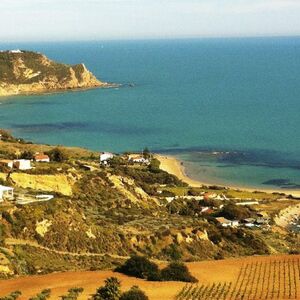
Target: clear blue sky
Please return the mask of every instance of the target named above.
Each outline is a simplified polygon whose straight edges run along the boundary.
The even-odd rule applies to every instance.
[[[300,0],[0,0],[0,41],[55,40],[84,40],[158,38],[197,37],[248,36],[300,35]]]

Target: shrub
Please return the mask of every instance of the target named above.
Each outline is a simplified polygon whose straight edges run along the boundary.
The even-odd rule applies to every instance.
[[[238,206],[233,204],[229,204],[225,206],[224,207],[221,212],[220,215],[228,219],[232,219],[231,220],[235,219],[239,220],[251,217],[252,214],[249,208],[242,206]]]
[[[34,297],[33,297],[28,300],[45,300],[49,298],[51,293],[51,290],[49,289],[45,289],[43,290],[42,290],[39,294]]]
[[[120,300],[147,300],[149,299],[143,291],[136,286],[133,286],[129,291],[125,292],[121,295]]]
[[[115,277],[111,277],[105,280],[105,285],[102,287],[98,288],[95,295],[92,296],[92,299],[95,300],[117,300],[119,299],[121,295],[120,288],[120,281]]]
[[[22,293],[19,291],[13,291],[15,292],[11,292],[8,296],[2,297],[1,296],[0,300],[16,300]]]
[[[68,295],[61,296],[61,299],[64,300],[76,300],[81,293],[82,293],[84,289],[82,288],[72,288],[68,290]]]
[[[55,148],[45,153],[50,157],[51,161],[60,162],[66,161],[68,158],[65,152],[61,149],[57,147],[58,148]]]
[[[25,151],[21,153],[20,158],[23,159],[29,159],[29,160],[33,159],[34,155],[34,154],[33,152],[29,150],[27,152],[25,149]]]
[[[182,263],[176,262],[172,262],[166,267],[161,271],[161,277],[163,281],[174,281],[193,282],[199,282],[196,278],[191,275],[187,267]]]
[[[164,249],[164,253],[173,260],[175,261],[179,260],[182,256],[182,254],[180,250],[179,250],[177,245],[173,244],[171,244],[171,245]]]
[[[159,270],[157,265],[145,257],[139,256],[133,256],[125,262],[125,264],[119,267],[117,267],[115,271],[131,276],[137,277],[139,278],[153,280],[153,278],[157,278],[158,280],[159,274]]]

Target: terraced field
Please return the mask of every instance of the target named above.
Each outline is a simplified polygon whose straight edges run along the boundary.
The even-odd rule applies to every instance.
[[[200,299],[225,300],[240,300],[285,299],[300,299],[300,261],[299,257],[275,257],[274,259],[260,260],[244,263],[241,268],[236,281],[224,282],[214,282],[210,284],[194,285],[185,285],[182,289],[176,296],[176,300],[196,300]]]

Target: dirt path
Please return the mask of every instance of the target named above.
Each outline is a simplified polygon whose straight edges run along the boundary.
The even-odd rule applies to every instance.
[[[130,257],[128,256],[120,256],[115,254],[101,253],[93,253],[87,252],[77,253],[65,251],[61,251],[49,248],[41,245],[34,241],[24,240],[20,239],[8,238],[6,239],[5,240],[5,244],[9,246],[20,245],[25,245],[37,248],[51,252],[62,255],[81,256],[95,256],[99,257],[109,256],[113,258],[120,259],[127,259]]]

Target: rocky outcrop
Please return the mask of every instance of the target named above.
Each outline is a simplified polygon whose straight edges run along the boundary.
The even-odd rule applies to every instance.
[[[6,96],[24,94],[46,93],[63,90],[80,89],[84,89],[100,87],[109,87],[113,85],[99,80],[86,68],[84,64],[68,65],[55,62],[49,59],[44,55],[35,52],[15,50],[16,51],[6,51],[0,52],[0,96]]]

